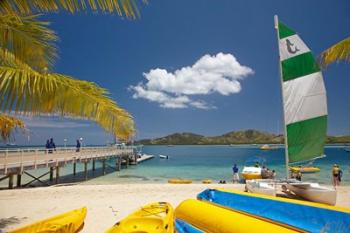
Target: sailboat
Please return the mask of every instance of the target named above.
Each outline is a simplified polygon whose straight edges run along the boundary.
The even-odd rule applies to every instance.
[[[288,167],[289,163],[303,162],[317,159],[324,156],[324,147],[326,139],[327,127],[327,104],[326,91],[321,71],[310,50],[297,34],[291,29],[279,21],[275,15],[275,27],[277,32],[280,62],[280,70],[285,132],[285,153],[286,171],[287,179],[278,181],[276,180],[256,180],[248,181],[246,187],[249,191],[259,193],[269,193],[266,189],[272,189],[276,190],[276,185],[281,185],[285,192],[289,192],[308,200],[327,204],[334,205],[336,201],[336,189],[324,187],[317,183],[301,182],[294,179],[288,179]],[[275,194],[272,190],[270,193]]]

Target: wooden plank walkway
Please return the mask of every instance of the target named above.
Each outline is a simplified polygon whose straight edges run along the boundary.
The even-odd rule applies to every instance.
[[[59,182],[59,169],[69,163],[73,163],[73,175],[76,175],[76,163],[84,163],[84,169],[86,180],[87,178],[87,164],[92,160],[92,170],[95,171],[95,160],[102,160],[102,166],[103,176],[106,172],[106,160],[112,158],[116,158],[116,170],[119,171],[123,162],[127,166],[133,161],[137,161],[137,158],[132,147],[125,146],[121,147],[109,146],[111,147],[82,147],[77,153],[76,148],[70,147],[60,147],[53,150],[38,148],[30,148],[10,149],[0,150],[0,174],[4,177],[0,177],[0,181],[9,178],[9,188],[13,188],[13,176],[17,174],[17,186],[21,188],[21,176],[24,174],[31,176],[27,171],[42,168],[49,168],[49,171],[42,176],[49,174],[50,172],[50,181],[53,181],[54,171],[56,169],[56,176],[55,183]],[[43,183],[40,179],[43,176],[37,177],[32,176],[33,180]]]

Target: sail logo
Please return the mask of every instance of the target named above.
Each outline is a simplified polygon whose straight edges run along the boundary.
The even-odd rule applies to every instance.
[[[286,39],[286,41],[287,51],[292,54],[294,54],[298,52],[299,51],[301,51],[296,47],[298,46],[294,46],[294,44],[292,42],[291,43],[289,39]],[[293,45],[294,47],[294,51],[293,49]]]
[[[297,56],[304,53],[310,52],[309,48],[308,48],[298,35],[293,35],[279,40],[280,46],[280,57],[281,61]]]

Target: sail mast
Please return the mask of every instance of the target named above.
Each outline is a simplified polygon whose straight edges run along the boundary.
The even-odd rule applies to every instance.
[[[286,172],[286,176],[287,180],[289,178],[288,173],[289,175],[289,170],[288,163],[289,165],[288,150],[288,141],[287,128],[285,118],[285,105],[283,95],[283,86],[282,88],[283,83],[282,79],[283,79],[282,75],[282,71],[280,59],[279,57],[278,62],[279,66],[279,70],[281,86],[282,103],[283,107],[283,116],[284,134],[285,153],[285,160]],[[279,51],[280,49],[280,45],[279,40],[280,40],[279,36],[278,17],[276,14],[274,17],[274,21],[276,32],[278,45]],[[280,55],[279,56],[280,58]]]

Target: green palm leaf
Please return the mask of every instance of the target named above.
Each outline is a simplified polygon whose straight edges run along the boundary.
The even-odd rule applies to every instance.
[[[322,53],[319,58],[319,62],[323,68],[334,62],[339,61],[343,61],[350,62],[350,37],[349,37],[335,44],[323,52]]]
[[[120,107],[112,100],[108,96],[107,90],[102,88],[91,82],[74,79],[70,76],[54,73],[49,73],[43,74],[31,69],[31,67],[15,58],[15,56],[7,51],[0,51],[0,111],[5,112],[13,112],[17,114],[33,115],[52,114],[75,118],[80,118],[95,121],[107,131],[122,139],[131,137],[134,133],[134,123],[132,118],[129,113]],[[2,59],[1,54],[6,54],[6,59]]]
[[[0,113],[0,134],[1,138],[3,141],[7,141],[10,137],[12,133],[15,129],[25,129],[25,125],[24,122],[12,116],[7,115],[3,114]]]
[[[12,14],[7,14],[3,15],[0,15],[0,46],[4,51],[8,51],[12,53],[20,60],[27,64],[35,70],[40,72],[53,66],[54,61],[57,57],[57,50],[55,44],[58,38],[52,30],[48,28],[49,23],[40,21],[38,19],[38,15],[27,16],[23,17]]]
[[[129,18],[135,18],[139,16],[139,13],[137,3],[142,0],[76,0],[0,0],[0,12],[7,13],[15,13],[25,15],[31,14],[39,12],[56,12],[60,10],[64,10],[69,12],[74,13],[87,10],[108,12],[109,13],[115,13],[121,16],[125,16]],[[141,2],[147,2],[144,0]]]

